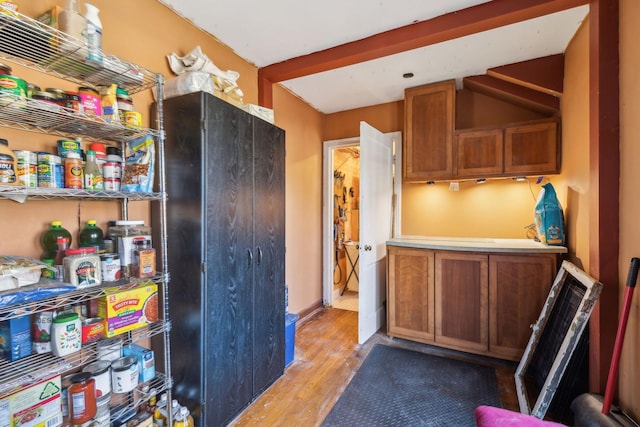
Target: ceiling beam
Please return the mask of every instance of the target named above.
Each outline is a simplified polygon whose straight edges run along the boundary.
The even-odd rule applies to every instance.
[[[258,70],[261,81],[275,83],[334,69],[419,48],[546,15],[590,3],[589,0],[495,0],[384,32],[362,39],[269,65]]]
[[[558,12],[575,7],[588,4],[589,0],[495,0],[384,32],[362,39],[269,65],[258,69],[258,104],[268,108],[273,108],[273,91],[272,84],[363,62],[431,45],[488,30]]]

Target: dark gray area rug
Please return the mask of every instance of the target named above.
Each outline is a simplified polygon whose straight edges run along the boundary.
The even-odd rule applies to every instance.
[[[324,427],[339,426],[443,426],[470,427],[475,426],[474,409],[480,405],[502,406],[499,397],[495,370],[489,367],[379,344],[376,344],[367,357],[323,423]]]

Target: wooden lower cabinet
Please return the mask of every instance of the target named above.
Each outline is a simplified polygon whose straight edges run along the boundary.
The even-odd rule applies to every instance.
[[[535,324],[539,316],[557,272],[556,255],[546,254],[536,255],[532,254],[527,256],[507,255],[490,255],[489,260],[489,327],[491,331],[489,349],[493,355],[507,359],[520,360],[532,332],[531,325]]]
[[[435,337],[434,316],[434,252],[426,250],[395,247],[388,247],[388,274],[387,301],[394,301],[388,305],[388,335],[423,342],[433,342]]]
[[[476,254],[449,252],[437,252],[435,256],[435,284],[436,342],[457,349],[478,352],[488,352],[489,335],[488,312],[488,257],[484,254]]]
[[[537,321],[557,271],[558,254],[460,252],[388,246],[388,286],[387,293],[388,315],[388,335],[474,353],[510,360],[520,360],[532,332],[530,327]]]

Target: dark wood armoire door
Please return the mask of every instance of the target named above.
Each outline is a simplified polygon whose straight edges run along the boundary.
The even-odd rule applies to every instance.
[[[254,319],[253,342],[253,367],[254,393],[259,393],[270,385],[282,374],[284,365],[284,336],[281,331],[285,323],[284,312],[284,281],[285,271],[284,258],[285,204],[285,148],[284,131],[258,118],[253,118],[254,140],[254,189],[253,193],[254,257]]]
[[[208,332],[204,336],[206,373],[202,379],[207,401],[204,410],[205,426],[218,426],[230,421],[253,397],[252,363],[253,305],[253,265],[252,261],[253,231],[252,220],[253,166],[252,155],[253,139],[252,118],[243,111],[209,95],[204,95],[203,135],[204,153],[202,163],[204,170],[204,189],[203,220],[205,224],[206,245],[203,255],[206,265],[203,287],[204,294],[202,319]]]
[[[174,382],[173,396],[191,409],[198,426],[214,427],[227,424],[284,372],[284,151],[284,131],[209,94],[195,93],[165,100],[166,111],[167,227],[171,245],[168,249],[168,263],[175,268],[169,288],[172,318],[171,345]]]

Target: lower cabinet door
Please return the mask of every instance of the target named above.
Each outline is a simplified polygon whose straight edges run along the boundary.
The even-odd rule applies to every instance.
[[[489,344],[488,321],[488,256],[485,254],[436,252],[435,257],[435,339],[436,343],[458,349],[482,353],[487,352]]]
[[[387,323],[388,327],[388,335],[423,342],[433,342],[435,330],[434,325],[434,255],[433,251],[422,249],[401,248],[388,246],[388,293],[387,297],[388,315]]]
[[[493,255],[489,256],[490,276],[489,304],[490,308],[490,352],[496,357],[515,360],[520,360],[532,333],[531,326],[536,323],[548,295],[557,270],[556,265],[557,255],[553,254],[529,254],[525,256],[511,255]]]

